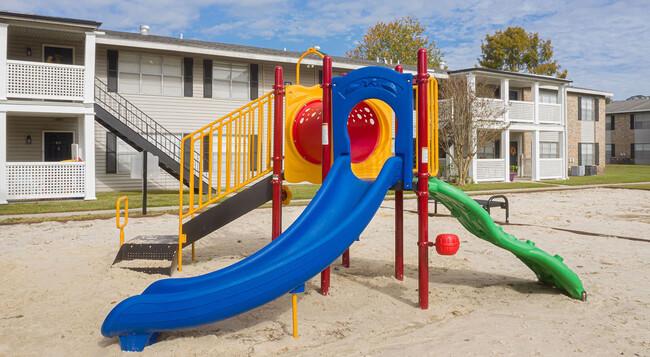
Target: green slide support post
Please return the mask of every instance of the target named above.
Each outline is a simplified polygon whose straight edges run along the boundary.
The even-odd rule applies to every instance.
[[[503,231],[501,227],[497,226],[487,212],[477,203],[462,191],[436,178],[429,178],[429,192],[438,202],[442,203],[461,224],[471,233],[478,237],[512,253],[534,272],[538,279],[543,283],[554,286],[564,291],[572,297],[586,301],[587,294],[579,277],[563,263],[563,258],[558,255],[552,256],[540,249],[535,247],[535,243],[529,240],[525,242],[520,241],[514,236]]]

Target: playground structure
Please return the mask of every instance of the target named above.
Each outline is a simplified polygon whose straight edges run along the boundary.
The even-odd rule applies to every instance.
[[[105,337],[119,336],[123,350],[139,351],[154,342],[159,332],[202,325],[231,317],[267,303],[285,294],[301,292],[305,282],[321,271],[321,293],[328,294],[330,264],[346,253],[371,220],[389,190],[395,190],[395,278],[403,280],[403,190],[415,190],[418,203],[418,233],[419,307],[427,310],[429,292],[428,251],[433,245],[441,255],[454,254],[458,248],[458,238],[452,235],[438,235],[435,244],[428,239],[428,198],[430,194],[449,209],[470,232],[514,254],[530,268],[542,282],[556,286],[575,298],[587,299],[579,278],[557,256],[553,257],[536,248],[532,242],[522,243],[496,226],[482,207],[461,192],[431,177],[437,174],[437,83],[427,74],[425,50],[418,51],[418,76],[402,73],[401,68],[367,67],[353,71],[342,77],[331,78],[332,58],[311,48],[307,54],[316,53],[323,57],[323,85],[306,89],[298,84],[284,87],[281,67],[276,67],[274,91],[185,137],[182,142],[179,210],[178,269],[182,269],[182,248],[191,244],[194,260],[194,241],[267,201],[272,200],[272,242],[249,257],[221,270],[193,278],[160,280],[152,284],[141,294],[122,301],[107,315],[101,331]],[[286,156],[284,178],[288,181],[322,182],[321,188],[297,220],[283,234],[281,225],[283,144]],[[188,187],[198,187],[198,195],[189,192],[189,209],[183,210],[183,171],[194,172],[196,162],[201,176],[190,175]],[[417,147],[413,149],[413,91],[416,95],[417,128],[416,135]],[[232,194],[226,201],[212,208],[207,207]],[[283,114],[283,100],[286,94],[287,119]],[[200,219],[217,216],[217,221]],[[390,119],[395,114],[394,130]],[[389,148],[394,136],[394,149]]]

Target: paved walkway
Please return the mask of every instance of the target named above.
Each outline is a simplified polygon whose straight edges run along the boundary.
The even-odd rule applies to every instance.
[[[543,187],[508,189],[487,190],[479,191],[470,191],[465,193],[471,196],[494,194],[517,193],[552,191],[575,190],[585,189],[608,186],[629,186],[645,184],[650,184],[650,182],[639,182],[635,183],[626,183],[606,184],[584,185],[574,186],[566,185],[562,185]],[[0,221],[11,219],[24,218],[66,217],[94,215],[95,216],[115,216],[115,209],[108,210],[82,211],[29,214],[5,215],[0,215]],[[177,212],[179,206],[167,206],[163,207],[147,207],[147,214],[155,214],[160,212],[173,211]],[[142,212],[140,208],[129,209],[131,216],[141,216]],[[293,200],[292,203],[307,203],[311,200],[306,199],[304,200]],[[417,196],[413,194],[405,194],[404,199],[413,199]]]

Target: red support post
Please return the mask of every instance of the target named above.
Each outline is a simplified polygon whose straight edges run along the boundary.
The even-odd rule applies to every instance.
[[[324,181],[330,169],[331,163],[331,131],[332,103],[331,83],[332,85],[332,60],[331,56],[327,55],[323,57],[323,80],[322,86],[323,90],[322,103],[322,158],[321,162],[322,168],[322,180]],[[323,271],[321,273],[321,294],[326,296],[328,294],[330,283],[330,267],[328,267]]]
[[[427,53],[425,49],[418,50],[418,62],[417,66],[418,70],[417,78],[418,98],[417,124],[418,140],[418,178],[417,185],[418,215],[418,240],[419,292],[419,302],[420,308],[424,310],[428,309],[429,282],[428,269],[428,250],[431,244],[428,240],[428,180],[429,176],[428,169],[428,142],[427,119],[428,115],[427,92],[429,74],[427,72]]]
[[[283,73],[283,68],[279,66],[275,67],[274,101],[274,121],[273,154],[272,160],[273,164],[272,191],[272,238],[273,240],[281,234],[282,228],[282,199],[281,195],[282,185],[282,165],[283,157],[282,153],[283,135],[283,98],[285,94],[284,90]]]
[[[395,193],[395,278],[398,280],[403,281],[404,274],[403,273],[403,203],[403,190],[396,190]],[[396,65],[395,70],[400,73],[403,73],[403,67],[400,65]]]

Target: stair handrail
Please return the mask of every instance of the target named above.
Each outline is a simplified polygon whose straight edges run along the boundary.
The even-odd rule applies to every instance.
[[[181,167],[185,167],[187,160],[190,173],[198,168],[200,172],[208,171],[202,176],[215,191],[205,191],[199,186],[198,195],[189,193],[188,209],[184,211],[184,192],[182,184],[179,190],[179,271],[182,266],[181,260],[183,244],[187,241],[182,227],[184,218],[193,217],[200,210],[205,208],[239,189],[264,177],[272,171],[271,156],[272,128],[274,124],[272,118],[275,94],[270,92],[258,98],[185,136],[181,141]],[[205,150],[185,152],[184,146],[195,147],[197,141],[203,150],[207,142],[207,158]],[[216,177],[213,173],[213,158],[214,154],[219,158],[216,169]],[[192,175],[188,180],[191,186],[195,179]],[[185,175],[181,169],[181,181]],[[225,173],[225,180],[220,179]],[[255,154],[250,152],[255,149]]]
[[[180,151],[182,147],[176,143],[180,143],[181,138],[172,133],[136,106],[123,96],[116,92],[108,91],[108,85],[95,76],[95,101],[100,104],[103,104],[104,109],[109,109],[115,117],[142,136],[153,143],[167,155],[171,158],[180,163],[181,159]],[[109,103],[105,98],[110,98],[118,107],[116,108]],[[198,169],[198,165],[195,165],[195,175],[202,176]],[[138,119],[139,123],[129,119],[129,117]],[[152,130],[143,130],[143,122],[145,127]],[[158,140],[159,137],[164,140]]]

